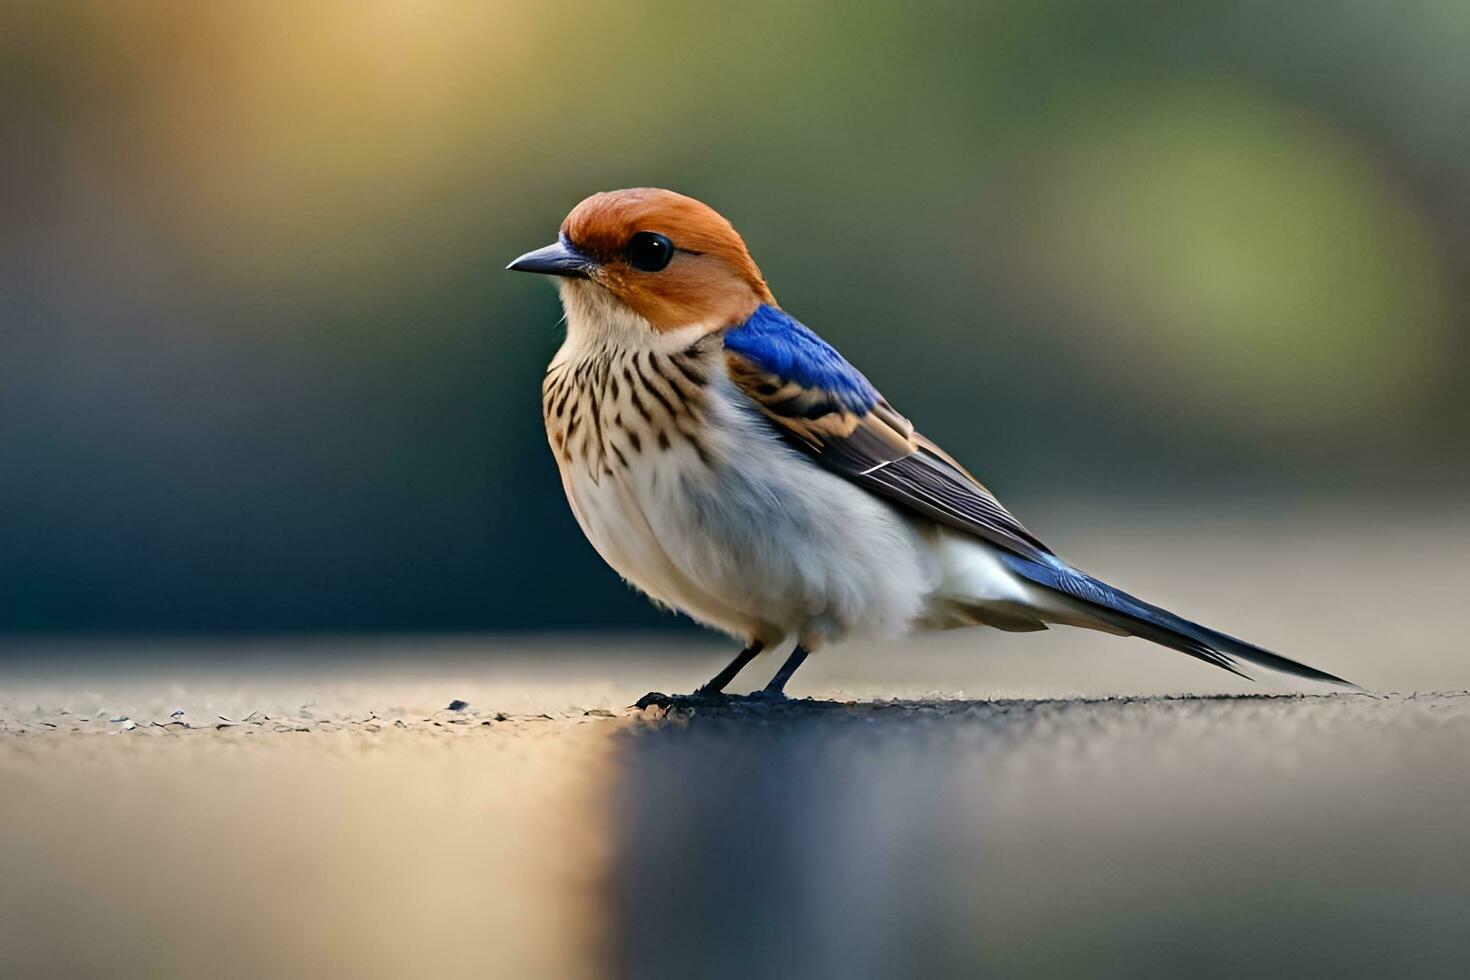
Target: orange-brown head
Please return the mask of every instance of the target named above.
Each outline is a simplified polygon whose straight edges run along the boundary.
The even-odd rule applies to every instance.
[[[557,243],[517,258],[508,269],[585,279],[597,284],[661,332],[700,323],[713,330],[745,321],[760,304],[775,302],[739,235],[727,220],[704,203],[674,192],[651,187],[597,193],[577,205],[563,222]]]

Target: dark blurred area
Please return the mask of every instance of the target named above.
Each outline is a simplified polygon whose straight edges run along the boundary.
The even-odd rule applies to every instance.
[[[662,729],[633,730],[616,787],[618,837],[612,887],[618,977],[686,977],[693,962],[700,977],[1003,978],[1300,978],[1462,978],[1470,945],[1464,926],[1470,903],[1467,854],[1454,844],[1470,803],[1463,697],[1262,699],[1153,700],[809,703],[760,716],[701,717]]]
[[[708,200],[741,229],[783,305],[842,349],[898,407],[986,479],[1045,538],[1047,502],[1112,508],[1310,508],[1325,500],[1404,510],[1466,496],[1470,293],[1470,7],[1462,3],[1088,4],[594,5],[240,2],[211,3],[9,3],[0,8],[0,128],[7,151],[0,189],[0,631],[90,631],[534,628],[668,623],[604,569],[569,515],[540,425],[539,375],[561,338],[554,291],[502,268],[516,254],[549,241],[566,211],[590,191],[662,185]]]

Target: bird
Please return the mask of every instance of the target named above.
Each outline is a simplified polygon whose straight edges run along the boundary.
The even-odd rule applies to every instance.
[[[697,199],[656,187],[594,193],[571,209],[552,244],[517,257],[507,269],[555,277],[567,334],[548,367],[541,388],[545,427],[570,507],[587,539],[612,570],[654,602],[741,641],[740,654],[687,698],[722,698],[727,685],[760,653],[796,641],[774,676],[754,696],[777,700],[808,655],[845,638],[977,626],[1024,633],[1061,625],[1143,638],[1246,678],[1257,679],[1254,668],[1355,688],[1341,678],[1183,618],[1124,592],[1068,564],[1009,512],[985,485],[895,409],[866,377],[826,341],[779,306],[744,241],[727,218]]]

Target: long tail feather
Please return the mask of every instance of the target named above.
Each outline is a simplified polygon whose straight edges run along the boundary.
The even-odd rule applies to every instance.
[[[1242,668],[1241,662],[1311,680],[1331,683],[1357,689],[1357,685],[1331,674],[1198,624],[1138,599],[1057,560],[1044,564],[1004,552],[1000,558],[1011,570],[1032,583],[1057,591],[1085,604],[1102,623],[1182,652],[1248,679],[1255,679]]]

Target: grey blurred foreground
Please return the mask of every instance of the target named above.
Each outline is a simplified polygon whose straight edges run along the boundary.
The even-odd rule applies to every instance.
[[[284,659],[257,650],[143,657],[56,652],[0,676],[0,969],[5,977],[594,976],[1463,976],[1470,916],[1470,697],[1463,693],[1374,696],[934,697],[889,680],[905,701],[850,700],[840,690],[774,707],[743,702],[694,712],[623,708],[650,685],[702,674],[721,648],[582,650],[580,659],[556,658],[549,647],[491,656],[465,645],[339,650],[292,646]],[[916,648],[904,670],[932,675],[944,657]],[[1064,673],[1040,646],[1029,666],[1041,676]],[[835,664],[819,664],[808,685],[834,677]],[[1023,668],[1004,659],[984,663],[1000,675]],[[1128,663],[1098,653],[1092,670]],[[1145,650],[1147,665],[1173,662]]]
[[[1470,946],[1470,857],[1463,846],[1470,796],[1470,696],[1456,695],[1379,699],[1358,696],[805,704],[751,715],[738,710],[637,731],[625,766],[613,895],[625,976],[675,976],[691,962],[699,976],[1018,977],[1462,976]]]

